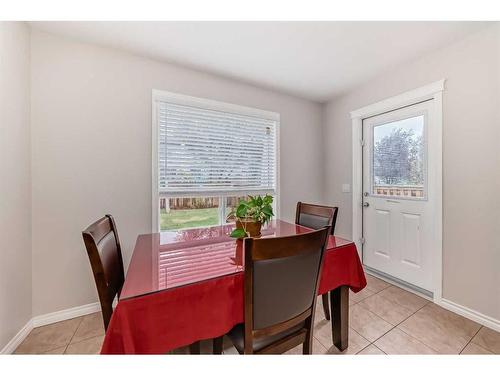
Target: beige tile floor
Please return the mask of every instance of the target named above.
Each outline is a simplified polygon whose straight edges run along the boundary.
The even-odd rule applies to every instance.
[[[494,331],[442,308],[416,295],[389,284],[367,274],[368,285],[362,292],[350,294],[349,347],[343,354],[500,354],[500,333]],[[95,354],[99,352],[104,336],[101,314],[96,313],[42,327],[35,328],[17,349],[15,353],[24,354]],[[341,354],[332,344],[330,322],[325,320],[320,300],[316,314],[313,348],[314,354]],[[224,354],[238,353],[226,337],[224,343]],[[211,341],[203,341],[202,353],[211,353]],[[181,348],[172,352],[176,354],[188,353],[187,348]],[[291,350],[286,354],[301,354],[301,347]]]

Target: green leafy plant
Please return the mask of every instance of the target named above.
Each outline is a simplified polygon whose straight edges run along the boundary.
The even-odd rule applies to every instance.
[[[267,194],[263,197],[259,195],[255,196],[248,196],[246,199],[240,200],[238,205],[229,213],[228,218],[233,218],[240,222],[243,228],[235,228],[229,236],[236,238],[242,238],[248,235],[247,228],[248,222],[259,222],[262,224],[269,222],[274,215],[272,207],[273,197]]]

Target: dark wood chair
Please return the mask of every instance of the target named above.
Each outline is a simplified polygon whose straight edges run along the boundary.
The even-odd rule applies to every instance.
[[[109,324],[113,310],[112,304],[115,296],[119,297],[124,281],[124,272],[123,261],[120,243],[114,219],[111,215],[107,215],[92,224],[82,232],[83,238],[90,262],[101,305],[104,326],[106,330]]]
[[[297,202],[296,217],[295,223],[307,227],[314,229],[318,229],[327,226],[331,226],[331,234],[333,236],[337,217],[338,207],[323,206],[319,205]],[[328,295],[326,293],[322,295],[322,302],[325,319],[330,320],[330,315]]]
[[[227,334],[240,354],[281,354],[302,343],[304,354],[311,354],[316,300],[323,255],[325,249],[330,228],[327,227],[316,231],[292,236],[260,239],[248,238],[244,239],[245,259],[245,323],[236,326]]]
[[[120,297],[120,293],[124,282],[124,268],[121,247],[115,222],[112,215],[107,215],[92,224],[82,232],[84,242],[86,247],[99,297],[105,330],[107,330],[113,311],[112,305],[115,297]],[[190,353],[195,354],[200,354],[200,343],[196,342],[189,346]]]

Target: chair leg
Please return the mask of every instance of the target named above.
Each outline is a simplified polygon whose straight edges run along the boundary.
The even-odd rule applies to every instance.
[[[330,315],[329,302],[329,298],[328,293],[324,293],[326,294],[322,294],[322,301],[323,309],[325,317],[326,320],[330,320]]]
[[[313,340],[310,329],[306,336],[306,338],[303,344],[303,354],[306,355],[312,354],[312,348]]]
[[[308,355],[312,354],[312,347],[311,342],[307,341],[306,340],[303,344],[303,355]]]
[[[201,349],[200,340],[189,345],[190,354],[199,354],[201,353]]]
[[[221,337],[214,338],[213,341],[213,354],[222,354],[223,352],[223,336],[219,336]]]
[[[314,315],[315,314],[313,314],[305,320],[305,325],[307,330],[306,333],[303,344],[303,354],[305,355],[312,354],[313,350],[313,338],[314,318],[313,320]]]

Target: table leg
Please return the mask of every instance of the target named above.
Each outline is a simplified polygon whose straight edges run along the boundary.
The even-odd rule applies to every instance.
[[[330,291],[330,298],[332,318],[331,320],[332,326],[332,333],[333,343],[339,350],[344,351],[348,346],[348,335],[349,313],[349,286],[341,286]]]
[[[201,353],[201,349],[200,340],[189,345],[189,348],[190,354],[199,354]]]

